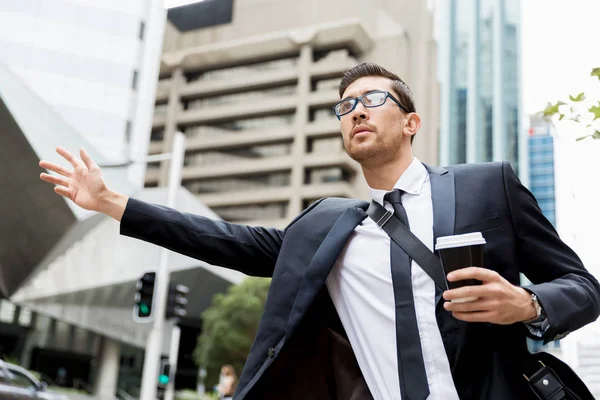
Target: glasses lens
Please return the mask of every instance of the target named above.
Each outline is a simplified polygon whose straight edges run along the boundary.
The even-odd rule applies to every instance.
[[[370,107],[380,106],[381,105],[385,102],[386,98],[386,93],[382,92],[372,92],[374,93],[369,93],[364,96],[363,101],[365,105],[365,106]]]
[[[356,100],[352,99],[348,99],[343,101],[336,106],[336,110],[335,110],[337,115],[343,115],[350,112],[352,109]]]

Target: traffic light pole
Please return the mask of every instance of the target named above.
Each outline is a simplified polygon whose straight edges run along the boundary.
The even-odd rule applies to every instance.
[[[156,395],[158,372],[162,350],[163,336],[165,321],[165,315],[170,273],[168,266],[170,251],[161,247],[159,264],[157,270],[154,295],[155,299],[154,305],[156,305],[154,319],[152,328],[147,339],[141,385],[140,396],[140,400],[154,400],[158,397]],[[173,208],[176,206],[176,194],[181,184],[181,180],[185,149],[185,138],[184,134],[180,132],[176,132],[173,144],[172,155],[169,172],[167,206]]]
[[[171,338],[171,342],[169,358],[169,362],[171,366],[170,370],[171,374],[167,387],[164,398],[164,400],[174,400],[174,390],[175,376],[177,369],[178,356],[179,346],[180,340],[181,330],[176,321],[172,330]]]

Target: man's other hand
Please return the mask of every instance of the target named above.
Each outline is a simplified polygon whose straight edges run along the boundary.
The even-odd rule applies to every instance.
[[[463,287],[445,291],[443,295],[444,299],[448,301],[444,303],[444,308],[452,313],[455,318],[468,322],[486,322],[505,325],[530,320],[536,317],[536,311],[529,292],[520,287],[513,285],[496,272],[488,269],[476,267],[468,267],[448,273],[448,281],[453,282],[468,279],[475,279],[481,281],[481,285]],[[449,301],[466,297],[478,297],[476,301],[461,303],[453,303]]]

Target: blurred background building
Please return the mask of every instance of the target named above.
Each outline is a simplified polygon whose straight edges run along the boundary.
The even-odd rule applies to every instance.
[[[38,159],[61,160],[53,151],[57,143],[74,152],[84,146],[99,164],[141,159],[146,155],[170,151],[174,132],[182,130],[188,137],[183,189],[178,194],[177,209],[216,218],[282,227],[312,201],[323,196],[368,197],[356,165],[343,151],[338,122],[330,109],[339,99],[337,88],[342,73],[362,61],[374,61],[399,74],[412,87],[424,124],[415,143],[416,156],[428,163],[438,162],[438,90],[432,13],[426,0],[378,2],[365,13],[361,1],[289,2],[257,0],[209,0],[164,12],[161,1],[73,0],[5,0],[0,7],[0,162],[12,179],[2,182],[11,194],[2,197],[3,213],[0,260],[0,356],[43,373],[46,380],[85,389],[98,395],[138,395],[148,325],[136,324],[131,316],[136,281],[144,272],[157,268],[158,248],[119,236],[117,223],[104,216],[86,213],[57,196],[39,178]],[[198,371],[190,357],[201,328],[201,314],[215,294],[244,279],[244,275],[175,255],[170,265],[172,281],[191,286],[187,318],[183,323],[177,375],[177,388],[195,388]],[[105,179],[116,189],[154,203],[165,203],[168,162],[156,165],[133,164],[125,169],[104,169]],[[166,333],[164,355],[170,340]]]
[[[527,182],[527,144],[521,112],[520,33],[520,0],[475,0],[471,1],[445,0],[436,2],[438,17],[437,33],[439,50],[439,75],[441,91],[440,134],[440,165],[470,162],[497,161],[508,160],[523,182]]]
[[[67,0],[3,0],[0,5],[0,62],[4,64],[41,99],[50,106],[109,161],[143,157],[147,152],[154,93],[157,85],[156,78],[162,44],[165,12],[161,1],[130,0],[126,1],[112,0],[73,1]],[[133,166],[129,177],[131,181],[141,187],[143,167]]]
[[[529,175],[529,188],[536,198],[541,209],[548,220],[556,227],[556,200],[555,177],[554,152],[554,138],[552,133],[553,127],[552,123],[538,116],[530,116],[530,123],[528,145]]]
[[[417,109],[423,117],[423,126],[415,141],[415,153],[424,162],[437,163],[438,89],[436,78],[436,45],[433,39],[433,17],[426,1],[377,1],[364,13],[364,3],[357,0],[292,2],[246,0],[233,2],[233,23],[205,28],[207,17],[190,18],[190,15],[207,15],[203,10],[218,2],[224,10],[231,0],[207,1],[171,10],[166,29],[149,153],[169,152],[175,130],[184,131],[188,138],[183,184],[212,210],[228,221],[283,227],[312,201],[325,196],[364,197],[368,195],[356,164],[344,153],[337,120],[331,108],[339,101],[338,86],[342,73],[362,61],[374,61],[399,74],[414,91]],[[168,162],[149,166],[146,178],[147,187],[166,184]]]

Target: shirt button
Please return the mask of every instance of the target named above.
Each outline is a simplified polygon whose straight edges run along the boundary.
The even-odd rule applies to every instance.
[[[272,347],[271,346],[268,350],[268,355],[270,358],[274,358],[275,354],[275,349]]]

